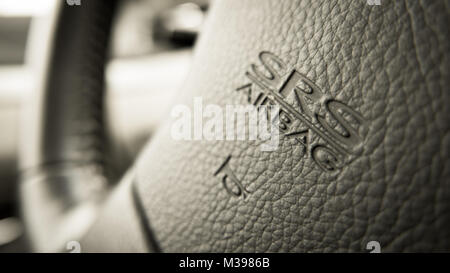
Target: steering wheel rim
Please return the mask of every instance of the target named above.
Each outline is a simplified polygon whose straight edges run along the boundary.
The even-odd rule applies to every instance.
[[[116,1],[89,1],[80,6],[69,6],[63,1],[56,1],[52,17],[41,30],[47,30],[48,34],[38,33],[44,37],[36,37],[37,51],[30,54],[41,73],[38,77],[37,87],[28,103],[23,124],[25,138],[22,141],[22,147],[20,151],[21,175],[20,193],[21,197],[21,209],[33,249],[37,251],[55,251],[65,247],[61,243],[80,237],[90,225],[95,217],[96,208],[108,191],[111,183],[111,176],[108,172],[108,162],[106,130],[103,107],[104,87],[104,69]]]

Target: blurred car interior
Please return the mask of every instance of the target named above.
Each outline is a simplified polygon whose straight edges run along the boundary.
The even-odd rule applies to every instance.
[[[169,101],[176,95],[175,90],[182,85],[189,68],[194,43],[202,25],[208,6],[208,0],[183,1],[179,0],[122,0],[120,11],[114,24],[113,35],[105,77],[107,89],[105,101],[105,108],[108,126],[108,136],[114,169],[114,177],[118,180],[132,163],[139,151],[167,114]],[[19,0],[1,0],[0,8],[0,127],[5,129],[0,134],[0,252],[27,252],[27,244],[23,234],[23,227],[18,213],[17,202],[18,160],[19,124],[21,109],[33,90],[35,82],[35,67],[33,56],[42,54],[37,42],[43,32],[47,31],[51,8],[56,0],[41,0],[37,1]]]

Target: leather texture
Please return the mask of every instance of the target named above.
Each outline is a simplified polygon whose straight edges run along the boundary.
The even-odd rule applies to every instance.
[[[44,119],[44,133],[42,149],[42,160],[41,165],[64,164],[85,165],[89,168],[98,169],[100,175],[104,176],[107,153],[106,148],[107,144],[105,134],[106,127],[103,115],[103,97],[104,68],[114,7],[113,1],[92,1],[80,7],[75,7],[63,5],[55,36],[53,55],[50,61],[49,79],[46,84],[45,93],[46,99]]]
[[[204,105],[248,104],[247,92],[235,90],[249,81],[245,74],[254,64],[270,78],[270,71],[259,64],[260,52],[268,52],[282,61],[286,73],[294,69],[306,78],[316,92],[319,88],[325,97],[339,101],[363,116],[363,126],[357,129],[361,137],[351,160],[330,171],[321,168],[303,145],[283,135],[279,149],[263,153],[258,142],[242,141],[176,141],[170,136],[172,121],[168,118],[141,155],[137,164],[135,186],[160,249],[165,252],[365,252],[368,241],[379,241],[382,252],[450,251],[450,150],[449,131],[450,121],[448,88],[450,84],[449,1],[381,1],[381,6],[372,6],[363,1],[301,0],[297,1],[257,0],[215,1],[197,46],[191,74],[180,92],[178,103],[192,105],[193,97],[202,97]],[[216,172],[229,156],[228,166],[238,180],[251,192],[245,199],[228,194]],[[351,132],[346,132],[328,115],[327,120],[349,145],[356,144]],[[322,139],[310,131],[309,147],[320,144]],[[304,122],[297,122],[292,125],[296,129],[306,128]],[[328,134],[328,139],[339,141],[337,135]],[[332,158],[324,161],[334,164]]]
[[[54,251],[81,233],[89,226],[97,204],[102,200],[108,188],[108,180],[111,176],[109,172],[106,127],[103,116],[104,82],[103,77],[115,1],[84,1],[82,6],[69,6],[63,1],[58,3],[55,22],[56,26],[48,46],[51,53],[44,62],[47,66],[42,69],[42,86],[37,86],[30,108],[39,110],[29,117],[25,126],[29,131],[27,145],[20,156],[22,170],[20,177],[21,210],[34,251]]]

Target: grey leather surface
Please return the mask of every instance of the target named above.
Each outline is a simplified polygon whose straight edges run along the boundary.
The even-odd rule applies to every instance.
[[[145,235],[146,219],[142,219],[136,207],[133,191],[131,184],[133,176],[130,171],[123,179],[120,185],[114,189],[108,199],[102,207],[99,216],[89,230],[83,237],[80,243],[82,247],[82,252],[97,253],[125,253],[153,252],[155,251]]]
[[[324,118],[321,123],[317,116],[290,114],[290,128],[286,133],[309,130],[309,143],[306,148],[296,138],[282,137],[279,149],[272,152],[262,152],[258,142],[232,141],[175,141],[170,136],[171,120],[167,121],[154,137],[139,159],[135,184],[157,242],[163,252],[193,251],[220,252],[283,252],[366,251],[366,244],[373,240],[380,242],[382,251],[450,251],[450,197],[449,128],[450,124],[448,88],[450,84],[449,1],[382,1],[381,6],[370,6],[364,1],[318,1],[236,0],[232,1],[215,1],[202,36],[197,46],[192,71],[180,94],[179,103],[191,104],[194,96],[202,96],[204,104],[248,104],[247,90],[235,90],[251,81],[245,75],[253,63],[266,77],[265,82],[277,87],[294,68],[301,76],[302,84],[321,97],[315,111]],[[244,198],[228,194],[221,181],[223,172],[215,173],[229,156],[228,168],[250,193]],[[264,69],[258,57],[261,52],[268,52],[260,58],[268,60]],[[259,87],[253,83],[252,96],[257,95]],[[331,149],[314,150],[317,145]],[[294,104],[293,109],[306,109]],[[329,114],[334,108],[335,116]]]

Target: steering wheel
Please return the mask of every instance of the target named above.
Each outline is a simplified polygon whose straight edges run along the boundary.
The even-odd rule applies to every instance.
[[[383,252],[450,251],[450,118],[448,88],[450,81],[449,1],[382,1],[380,5],[372,5],[374,1],[278,0],[214,1],[196,47],[191,72],[173,104],[193,106],[195,98],[201,98],[203,106],[216,105],[223,109],[228,105],[278,106],[277,127],[280,133],[278,147],[268,152],[260,148],[264,141],[237,140],[173,139],[173,119],[170,115],[140,154],[134,165],[111,191],[113,182],[108,173],[108,155],[103,114],[103,73],[112,19],[115,12],[115,0],[85,1],[75,8],[61,3],[54,21],[55,27],[48,44],[41,84],[31,107],[34,111],[24,125],[27,139],[22,148],[21,206],[33,251],[64,251],[67,243],[74,240],[80,242],[82,252],[364,252],[375,243]]]

